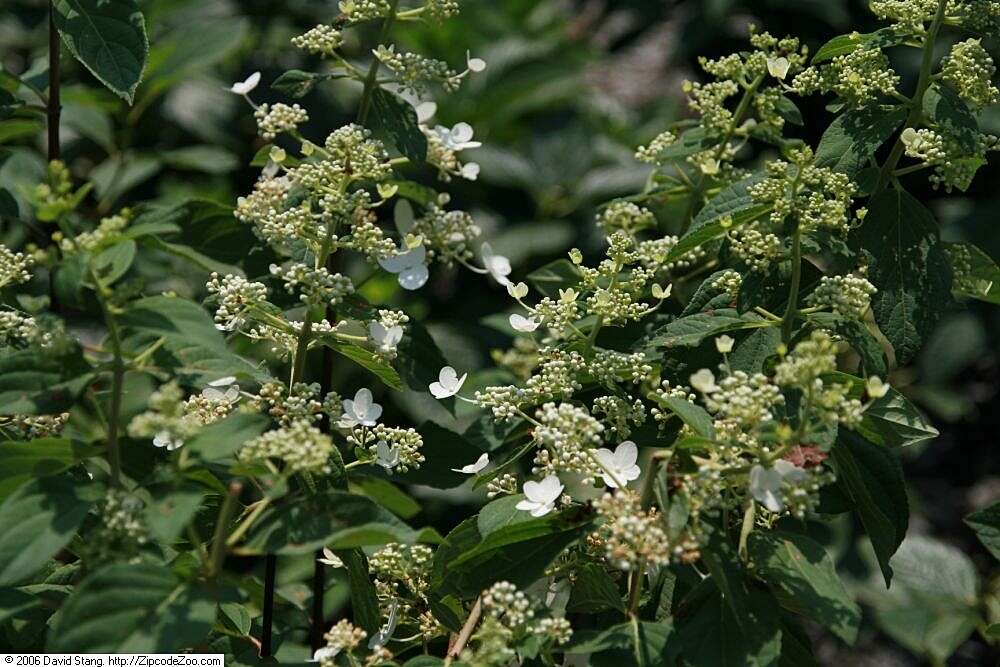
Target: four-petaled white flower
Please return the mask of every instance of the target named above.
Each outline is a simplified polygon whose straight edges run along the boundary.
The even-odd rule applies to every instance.
[[[450,129],[444,126],[439,125],[435,127],[435,131],[442,143],[444,147],[454,152],[459,152],[465,149],[472,148],[477,148],[481,146],[481,142],[471,140],[474,134],[472,126],[464,122],[459,122]]]
[[[439,373],[439,380],[430,384],[429,389],[432,395],[436,398],[441,399],[450,397],[456,395],[463,385],[467,378],[468,374],[466,373],[459,378],[455,369],[450,366],[444,366]]]
[[[338,423],[342,428],[351,428],[357,425],[368,426],[374,426],[382,413],[382,406],[374,402],[371,391],[366,388],[362,388],[357,391],[353,400],[349,399],[343,400],[343,414]]]
[[[606,448],[596,449],[595,454],[601,464],[602,470],[601,475],[606,485],[615,488],[619,488],[619,483],[625,484],[638,478],[641,472],[640,468],[636,463],[638,455],[637,445],[631,441],[624,441],[616,447],[614,452]]]
[[[474,463],[463,466],[460,468],[452,468],[451,471],[467,474],[477,474],[485,468],[489,463],[489,457],[487,453],[483,453]]]
[[[167,430],[161,430],[154,435],[153,441],[153,445],[159,448],[164,448],[168,451],[173,451],[181,447],[184,443],[184,441]]]
[[[781,490],[782,485],[786,480],[792,483],[798,483],[807,479],[809,473],[786,460],[782,459],[775,462],[772,469],[767,469],[758,464],[752,467],[749,477],[749,491],[754,498],[770,511],[776,513],[785,510]]]
[[[715,344],[719,353],[726,354],[732,352],[735,343],[734,339],[727,335],[723,335],[715,338]]]
[[[476,73],[484,71],[487,66],[487,64],[484,59],[471,57],[471,52],[467,51],[467,67],[469,71]]]
[[[231,376],[227,376],[208,383],[208,386],[202,389],[201,395],[208,400],[214,402],[234,402],[238,400],[240,396],[240,390],[235,377]]]
[[[541,323],[533,318],[523,316],[519,314],[512,314],[509,318],[509,323],[514,330],[521,332],[529,333],[535,331]]]
[[[324,557],[316,559],[321,563],[331,566],[335,568],[339,568],[344,566],[343,562],[339,557],[335,555],[331,549],[324,547],[322,551]]]
[[[386,352],[390,352],[396,349],[403,336],[403,328],[399,325],[395,325],[387,328],[380,322],[374,321],[369,324],[369,336],[379,350]]]
[[[247,77],[244,81],[235,83],[231,86],[230,91],[236,94],[246,96],[256,88],[260,81],[261,77],[261,73],[257,71]]]
[[[391,470],[399,464],[400,456],[400,450],[398,445],[394,445],[390,446],[386,440],[379,440],[376,445],[376,458],[375,463],[387,470]]]
[[[710,393],[720,390],[716,384],[714,375],[709,369],[701,369],[690,376],[690,383],[693,388],[704,394]]]
[[[395,631],[398,620],[399,601],[394,597],[390,603],[388,618],[386,622],[370,639],[368,643],[368,648],[373,650],[383,646],[390,640]]]
[[[379,265],[387,271],[397,275],[398,282],[404,289],[411,290],[419,289],[428,281],[429,271],[425,263],[426,249],[421,245],[414,248],[400,253],[400,254],[384,258],[378,260]]]
[[[505,286],[511,282],[507,277],[512,271],[512,267],[508,258],[494,253],[491,246],[488,242],[484,242],[480,248],[481,259],[487,271],[499,284]]]
[[[527,511],[534,517],[544,516],[553,510],[555,503],[563,492],[564,487],[557,475],[549,475],[540,482],[528,481],[524,483],[523,488],[525,499],[517,503],[516,509]]]

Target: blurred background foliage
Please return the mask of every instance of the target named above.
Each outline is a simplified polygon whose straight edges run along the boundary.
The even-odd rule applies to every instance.
[[[776,35],[795,34],[814,49],[837,33],[872,30],[873,22],[863,0],[464,0],[462,15],[441,25],[408,24],[398,31],[405,46],[459,65],[469,52],[489,63],[486,72],[440,102],[437,123],[470,122],[484,147],[468,154],[483,167],[479,181],[451,184],[454,206],[471,210],[498,251],[509,256],[519,278],[577,247],[592,253],[603,243],[591,222],[600,203],[641,190],[649,171],[633,159],[634,149],[686,113],[680,82],[699,76],[697,56],[718,56],[743,48],[747,25],[754,22]],[[105,90],[68,56],[63,58],[62,154],[78,180],[94,183],[94,216],[140,202],[168,204],[198,199],[196,220],[187,242],[201,251],[200,270],[148,248],[137,266],[148,287],[199,295],[211,267],[240,260],[242,231],[225,211],[251,186],[260,169],[250,164],[261,145],[249,107],[225,88],[258,69],[264,74],[257,101],[287,100],[288,96],[267,86],[288,69],[314,70],[323,65],[289,46],[289,39],[337,12],[332,0],[149,0],[142,3],[151,44],[150,63],[131,108]],[[897,583],[890,593],[868,583],[868,560],[846,515],[819,534],[854,577],[871,621],[853,649],[830,640],[816,647],[823,665],[886,665],[939,664],[958,645],[947,665],[996,664],[987,647],[963,628],[963,605],[975,604],[977,589],[1000,586],[993,560],[959,518],[1000,498],[1000,459],[993,450],[1000,427],[999,310],[979,302],[945,320],[915,364],[894,370],[890,380],[931,415],[942,433],[938,439],[902,451],[911,500],[910,538],[896,559]],[[437,272],[410,313],[425,323],[452,365],[475,372],[467,386],[494,384],[498,374],[490,355],[511,342],[494,314],[508,307],[507,294],[465,274]],[[17,248],[41,234],[17,214],[29,208],[28,192],[44,175],[44,123],[27,111],[8,120],[0,131],[0,184],[14,195],[17,207],[4,207],[0,241]],[[1000,238],[994,221],[1000,201],[997,165],[985,167],[969,192],[938,199],[934,191],[915,193],[929,200],[947,240],[968,240],[1000,259]],[[37,0],[4,0],[0,18],[2,68],[43,89],[47,75],[47,3]],[[309,135],[321,134],[350,121],[358,90],[326,81],[298,101],[311,112]],[[400,514],[423,513],[426,523],[446,532],[461,515],[454,506],[481,504],[483,497],[464,488],[443,494],[413,489],[420,505],[399,498]],[[418,423],[429,418],[453,427],[452,417],[425,396],[407,392],[378,398]],[[295,607],[306,600],[310,561],[282,563],[280,594]],[[374,302],[392,302],[400,296],[393,276],[381,273],[365,283],[364,294]],[[152,386],[130,386],[129,406],[139,411]],[[815,97],[802,104],[806,118],[823,119],[825,111]],[[921,593],[932,578],[950,594],[930,599]],[[665,233],[674,232],[670,206],[656,212]],[[824,125],[816,120],[801,137],[814,146]],[[982,120],[984,131],[1000,134],[1000,116]],[[359,376],[342,378],[344,388],[365,380]],[[460,428],[475,417],[459,410]],[[330,594],[343,602],[347,592],[340,586]]]

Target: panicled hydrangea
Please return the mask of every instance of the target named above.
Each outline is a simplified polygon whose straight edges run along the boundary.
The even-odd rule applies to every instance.
[[[821,276],[820,283],[807,299],[808,304],[815,307],[827,307],[837,314],[847,317],[861,319],[869,307],[871,296],[875,294],[878,290],[862,275]]]
[[[863,407],[860,401],[850,397],[851,385],[826,380],[823,376],[836,370],[837,343],[824,331],[814,331],[808,338],[798,343],[792,351],[782,359],[775,368],[774,381],[783,387],[800,389],[804,394],[806,405],[823,422],[833,424],[839,423],[852,428],[861,421]]]
[[[619,489],[612,494],[608,492],[595,502],[594,506],[601,520],[597,529],[588,539],[589,545],[601,548],[605,559],[611,567],[625,571],[669,565],[672,548],[666,533],[661,526],[662,522],[655,508],[648,511],[643,509],[639,495],[635,491]]]
[[[849,53],[834,57],[830,62],[810,67],[795,77],[792,86],[799,95],[808,95],[818,92],[836,94],[849,108],[863,108],[876,103],[883,97],[894,94],[901,78],[892,68],[886,55],[879,48],[867,48],[860,46]]]
[[[654,214],[647,209],[625,200],[615,200],[608,205],[597,218],[597,225],[610,235],[616,231],[624,231],[628,233],[634,233],[655,226],[656,222]]]
[[[388,0],[342,0],[338,3],[340,10],[346,17],[349,22],[356,23],[376,19],[388,15],[392,9],[392,3]]]
[[[1000,91],[993,85],[992,78],[996,71],[993,59],[982,46],[980,39],[971,38],[953,45],[951,51],[942,63],[941,74],[943,80],[952,86],[963,100],[976,110],[996,102]]]
[[[94,251],[102,249],[108,245],[117,241],[120,234],[125,230],[132,218],[132,213],[130,209],[122,209],[117,214],[102,218],[95,229],[78,233],[73,239],[63,237],[61,232],[54,234],[53,238],[58,240],[63,253],[72,254],[78,251]]]
[[[98,524],[90,533],[81,551],[84,561],[93,565],[113,561],[137,562],[140,557],[142,548],[151,540],[145,521],[145,505],[137,495],[123,489],[111,488],[106,493],[103,499],[98,502],[96,512]]]
[[[671,162],[673,158],[663,157],[663,153],[674,144],[677,139],[677,135],[669,130],[663,132],[658,135],[646,146],[640,147],[636,152],[635,157],[638,161],[657,166],[662,166]]]
[[[342,45],[343,39],[341,32],[329,25],[319,24],[302,35],[292,38],[291,43],[296,47],[315,54],[332,55],[336,49]]]
[[[535,414],[540,425],[535,428],[534,437],[539,446],[532,470],[533,474],[556,474],[562,472],[574,472],[589,475],[598,474],[599,468],[595,460],[593,451],[601,442],[604,426],[584,408],[568,403],[549,403],[541,406]]]
[[[475,254],[471,245],[481,234],[481,229],[475,222],[470,214],[464,211],[456,210],[448,211],[434,204],[430,204],[421,215],[413,220],[412,233],[421,236],[428,244],[427,256],[431,259],[437,259],[448,267],[456,262],[465,262],[473,258]]]
[[[344,298],[354,292],[353,282],[349,278],[338,273],[333,275],[324,267],[315,268],[308,265],[296,262],[283,265],[271,264],[270,273],[284,283],[287,293],[292,294],[298,292],[300,301],[309,305],[318,305],[335,306],[343,302]]]
[[[148,403],[148,410],[134,417],[128,425],[128,435],[135,439],[152,438],[155,446],[171,451],[180,447],[189,439],[200,431],[204,423],[201,418],[197,405],[190,405],[184,401],[184,393],[175,380],[161,386],[151,394]]]
[[[258,132],[262,138],[269,141],[275,139],[279,134],[295,132],[299,124],[307,122],[309,118],[307,112],[298,104],[289,105],[282,103],[271,104],[263,103],[253,112],[258,125]]]
[[[907,127],[900,136],[907,156],[914,158],[934,167],[934,173],[928,178],[935,188],[943,186],[948,193],[954,188],[964,191],[968,188],[976,172],[985,162],[985,152],[1000,148],[997,136],[979,133],[970,138],[960,137],[934,129]]]
[[[404,89],[415,95],[428,93],[428,85],[432,83],[440,84],[445,90],[452,91],[457,90],[461,83],[462,75],[449,67],[447,63],[412,52],[397,53],[394,45],[380,45],[373,53],[379,61],[396,75],[398,84]]]
[[[62,431],[69,419],[71,413],[61,413],[52,415],[13,415],[0,417],[0,432],[6,431],[14,433],[13,439],[20,440],[32,440],[37,438],[54,437],[59,435]]]
[[[329,459],[335,447],[329,436],[310,424],[308,420],[299,420],[278,429],[266,432],[244,444],[237,454],[241,462],[258,463],[268,460],[282,461],[288,473],[305,473],[327,474],[331,471]]]
[[[26,282],[31,279],[31,275],[30,270],[34,263],[32,256],[22,253],[13,251],[3,244],[0,244],[0,288],[13,284],[17,284]]]
[[[412,469],[418,469],[425,459],[420,450],[423,444],[422,436],[414,429],[390,427],[382,424],[377,424],[371,427],[357,425],[347,434],[347,441],[351,446],[368,450],[371,462],[382,467],[388,472],[396,471],[404,473]]]
[[[511,473],[503,473],[498,477],[491,479],[487,484],[487,497],[492,499],[502,495],[515,495],[519,486],[517,476]]]
[[[238,329],[246,323],[248,310],[259,306],[267,300],[268,292],[266,286],[262,283],[250,281],[240,276],[230,274],[222,277],[213,272],[206,286],[212,300],[217,303],[214,319],[219,328],[228,331],[233,331]]]
[[[337,667],[336,657],[341,653],[349,654],[360,646],[368,634],[362,629],[356,627],[346,619],[341,619],[324,636],[327,645],[317,650],[313,658],[313,662],[318,662],[321,667]]]
[[[425,596],[429,589],[434,552],[429,546],[416,544],[412,545],[392,543],[381,548],[372,555],[369,561],[372,573],[376,576],[376,587],[380,589],[381,597],[401,598],[404,593],[398,586],[405,586],[405,592],[421,597]]]

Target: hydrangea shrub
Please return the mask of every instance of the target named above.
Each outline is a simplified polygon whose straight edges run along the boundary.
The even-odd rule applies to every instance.
[[[264,659],[333,665],[814,665],[807,628],[853,644],[863,616],[813,527],[850,512],[865,529],[884,587],[945,555],[902,549],[910,512],[896,449],[932,440],[936,429],[888,380],[890,370],[913,359],[945,310],[972,298],[998,304],[998,267],[978,247],[942,241],[933,212],[907,189],[922,178],[946,193],[967,189],[999,139],[980,131],[978,117],[997,103],[993,61],[983,44],[1000,34],[1000,3],[972,0],[872,1],[883,29],[835,37],[818,49],[752,27],[745,51],[701,63],[705,78],[682,86],[692,114],[635,151],[650,173],[643,191],[604,204],[594,222],[607,244],[601,257],[577,250],[520,280],[469,213],[452,208],[446,188],[453,179],[476,180],[481,168],[461,154],[480,145],[471,125],[435,125],[435,97],[489,70],[473,53],[459,67],[406,50],[396,39],[412,21],[444,22],[460,9],[454,1],[344,0],[336,17],[290,40],[324,64],[318,72],[288,71],[272,84],[289,102],[258,103],[259,72],[231,86],[258,126],[260,178],[230,209],[205,202],[131,207],[93,218],[89,191],[56,159],[31,195],[31,222],[41,239],[18,250],[0,246],[0,524],[0,623],[15,649],[69,652],[217,651],[238,665]],[[417,316],[364,297],[357,266],[369,277],[390,273],[404,294],[422,288],[435,270],[452,270],[510,297],[504,328],[514,343],[494,356],[509,384],[469,383],[471,369],[450,367]],[[919,651],[941,664],[974,630],[996,642],[996,596],[928,587],[953,615]],[[446,534],[414,523],[409,484],[449,490],[463,484],[486,502]],[[356,121],[323,136],[309,136],[309,117],[324,113],[291,101],[334,79],[356,90]],[[405,387],[475,416],[462,434],[432,422],[400,423],[379,397]],[[137,258],[150,252],[179,257],[207,275],[202,293],[180,295],[172,285],[146,285]],[[995,554],[998,511],[995,506],[966,519]],[[278,561],[308,563],[311,586],[277,579]],[[796,103],[820,95],[830,113],[806,119]],[[794,137],[806,122],[826,128],[816,147]],[[334,616],[326,596],[332,578],[348,596]],[[239,247],[224,260],[209,250],[213,234]],[[100,80],[130,100],[135,84],[121,71],[121,84]],[[895,67],[897,52],[913,52],[914,72]],[[206,233],[199,244],[186,232],[195,221]],[[666,210],[679,235],[664,235]]]

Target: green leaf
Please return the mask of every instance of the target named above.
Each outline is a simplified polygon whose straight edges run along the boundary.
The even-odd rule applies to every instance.
[[[284,72],[271,84],[271,88],[297,99],[303,97],[313,90],[318,83],[330,77],[326,75],[294,69]]]
[[[834,120],[824,133],[817,148],[815,162],[817,166],[828,167],[854,177],[865,167],[876,151],[904,121],[907,112],[904,107],[888,112],[865,110],[853,110],[843,113]]]
[[[382,131],[389,136],[400,153],[416,164],[421,164],[427,159],[427,140],[420,128],[415,109],[407,102],[398,96],[378,86],[372,93],[370,120],[373,128]]]
[[[394,364],[406,386],[415,391],[426,393],[431,383],[438,380],[440,370],[448,364],[437,344],[424,325],[411,319],[405,328],[405,333],[397,348],[398,353]],[[439,402],[447,407],[453,414],[455,403],[454,397]]]
[[[479,531],[476,516],[464,521],[450,533],[436,551],[432,585],[442,593],[471,598],[497,581],[507,580],[520,587],[528,586],[541,576],[553,560],[569,545],[576,541],[590,527],[590,517],[579,507],[557,514],[523,520],[513,517],[509,524],[498,527],[484,537]]]
[[[772,326],[770,322],[752,314],[741,315],[734,309],[721,309],[710,312],[698,313],[677,319],[654,332],[650,345],[668,347],[694,347],[702,343],[705,339],[729,332],[745,329],[752,329]]]
[[[858,237],[861,246],[870,259],[868,278],[879,290],[872,298],[872,310],[879,327],[893,346],[898,364],[903,364],[913,358],[950,303],[952,278],[950,266],[941,243],[934,217],[920,202],[903,190],[887,190],[874,198]]]
[[[229,150],[218,146],[206,145],[194,145],[164,151],[161,156],[168,165],[178,169],[196,171],[211,174],[226,174],[239,168],[240,162],[236,155]]]
[[[101,251],[91,260],[93,269],[102,283],[109,286],[126,274],[135,259],[137,247],[134,240],[123,240]]]
[[[749,188],[762,180],[764,176],[755,174],[724,188],[703,207],[694,218],[688,231],[668,253],[665,262],[675,261],[692,250],[712,241],[722,238],[729,230],[757,219],[770,212],[771,206],[757,203],[750,194]]]
[[[97,453],[95,449],[67,439],[55,438],[39,438],[26,442],[16,441],[0,442],[0,502],[20,486],[32,479],[46,477],[60,473],[76,463]]]
[[[952,288],[956,295],[973,298],[1000,305],[1000,267],[985,251],[970,243],[945,243],[944,246],[950,261],[955,279]]]
[[[84,358],[80,349],[74,346],[64,354],[58,355],[48,351],[33,349],[14,351],[5,351],[0,357],[0,415],[25,414],[31,415],[60,413],[72,406],[78,396],[94,378],[94,371]]]
[[[527,282],[544,295],[551,298],[558,298],[560,289],[564,289],[575,286],[580,282],[581,276],[579,270],[568,259],[560,259],[549,263],[530,273],[526,278]]]
[[[353,344],[340,342],[329,337],[321,337],[320,342],[370,372],[387,386],[397,390],[403,387],[402,379],[397,371],[374,352]]]
[[[901,466],[894,453],[886,448],[870,443],[847,429],[840,429],[837,440],[831,452],[840,487],[853,503],[854,509],[871,541],[887,587],[892,580],[893,569],[890,565],[890,559],[904,539],[909,521],[909,509]]]
[[[67,476],[38,478],[17,489],[0,504],[0,524],[6,528],[0,533],[0,587],[21,583],[38,571],[73,538],[93,504],[103,491],[99,484],[81,482]]]
[[[390,512],[366,497],[341,491],[329,491],[278,507],[271,507],[263,513],[254,525],[246,542],[239,551],[245,554],[298,554],[309,553],[324,546],[334,549],[347,549],[363,546],[381,545],[394,542],[415,543],[422,537],[421,533],[409,527]]]
[[[150,489],[152,500],[145,508],[146,525],[157,540],[166,545],[173,544],[201,507],[207,492],[204,487],[189,483],[181,486],[168,485]]]
[[[211,68],[241,46],[247,35],[250,22],[244,18],[220,18],[183,21],[167,34],[158,37],[151,51],[146,75],[147,83],[143,86],[144,95],[154,95],[182,81],[191,79],[194,74]]]
[[[94,572],[79,585],[63,606],[49,635],[47,650],[56,652],[134,653],[168,653],[190,648],[203,640],[211,630],[216,617],[216,602],[211,588],[202,584],[184,582],[166,567],[151,563],[126,564],[117,562]]]
[[[353,476],[350,481],[350,490],[364,495],[371,499],[397,516],[405,520],[417,515],[422,509],[419,503],[393,483],[381,478],[368,476]]]
[[[776,354],[777,348],[781,341],[781,332],[776,326],[754,330],[741,341],[737,343],[729,358],[730,364],[733,369],[752,374],[762,372],[767,358]]]
[[[996,558],[1000,560],[1000,500],[990,506],[966,516],[964,520],[967,525],[975,531],[979,539]]]
[[[783,531],[753,531],[750,536],[748,548],[757,572],[780,593],[779,597],[784,606],[823,625],[850,645],[856,640],[862,612],[851,598],[836,572],[834,561],[822,546],[804,535]]]
[[[889,392],[881,398],[875,400],[865,411],[862,422],[856,429],[860,433],[869,441],[887,447],[897,447],[914,445],[935,438],[939,435],[939,431],[930,424],[919,410],[902,394],[891,387]]]
[[[863,323],[855,319],[845,317],[832,313],[814,313],[808,318],[820,327],[829,330],[849,343],[861,358],[862,366],[862,374],[867,377],[873,375],[885,378],[888,373],[888,366],[884,352],[876,339],[868,330]]]
[[[610,609],[622,612],[626,611],[619,589],[605,569],[595,564],[587,563],[575,570],[575,579],[569,601],[567,605],[567,611],[574,613],[596,613]]]
[[[481,455],[482,451],[474,447],[459,434],[431,422],[426,422],[419,426],[418,431],[423,439],[422,452],[426,459],[419,467],[393,477],[404,483],[426,485],[433,488],[446,489],[458,486],[470,479],[470,475],[454,472],[451,468],[460,468],[464,465],[475,462]]]
[[[673,142],[658,154],[657,158],[661,161],[687,157],[708,149],[718,144],[720,139],[708,135],[703,127],[695,127],[686,130]]]
[[[749,623],[726,604],[724,595],[715,590],[693,610],[690,616],[675,620],[675,631],[672,641],[667,644],[667,653],[676,663],[691,667],[770,667],[778,664],[782,646],[782,634],[775,609],[776,603],[766,591],[749,588],[743,600],[750,601],[759,612],[755,612],[756,623]]]
[[[270,425],[270,419],[261,414],[252,414],[236,413],[203,429],[185,444],[185,449],[190,455],[195,456],[204,461],[216,461],[230,458],[248,441],[260,435]]]
[[[131,104],[137,87],[142,77],[149,49],[144,19],[136,0],[56,0],[53,4],[53,19],[69,51],[108,88]]]
[[[381,614],[376,589],[370,577],[368,561],[364,553],[360,548],[337,551],[347,571],[350,590],[352,611],[357,624],[368,633],[375,633],[381,625]]]
[[[948,135],[956,139],[965,151],[969,153],[975,152],[980,133],[979,124],[975,116],[964,101],[951,87],[937,83],[932,83],[925,92],[922,104],[923,111],[927,119],[939,126]]]
[[[880,48],[902,44],[906,39],[906,34],[898,33],[893,27],[886,27],[871,33],[860,33],[854,32],[834,37],[819,48],[814,55],[811,62],[813,65],[828,61],[839,56],[850,54],[859,48]]]
[[[657,398],[658,402],[676,415],[697,434],[709,440],[714,438],[713,418],[701,407],[679,397],[669,396],[664,395]]]

